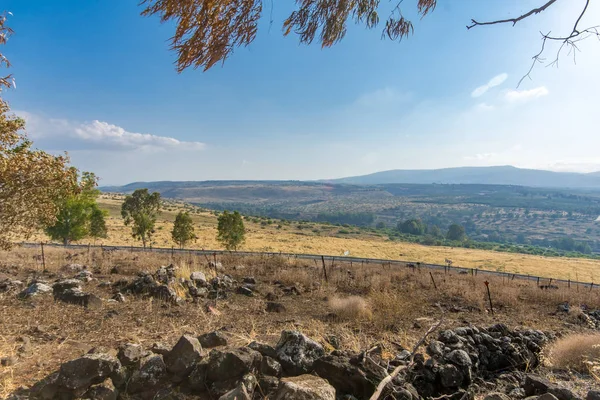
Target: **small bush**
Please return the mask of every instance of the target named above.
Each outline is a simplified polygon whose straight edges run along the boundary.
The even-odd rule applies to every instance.
[[[571,369],[583,373],[589,373],[592,367],[600,362],[600,333],[594,333],[590,334],[571,334],[559,339],[548,347],[545,352],[546,361],[552,367],[558,369]]]
[[[346,320],[367,319],[372,319],[372,313],[369,305],[366,300],[358,296],[349,296],[351,297],[344,298],[334,297],[330,299],[328,303],[333,312],[338,318]]]

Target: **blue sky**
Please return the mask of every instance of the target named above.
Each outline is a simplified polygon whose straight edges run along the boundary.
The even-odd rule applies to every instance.
[[[517,90],[517,82],[528,70],[532,55],[540,49],[539,31],[567,34],[584,0],[561,0],[546,12],[514,26],[502,25],[467,30],[465,26],[473,17],[481,20],[512,17],[540,4],[535,0],[440,0],[438,8],[422,20],[415,18],[415,34],[399,43],[379,39],[381,32],[351,25],[344,41],[330,49],[298,44],[297,36],[282,37],[280,24],[294,7],[293,1],[275,2],[272,27],[267,18],[262,21],[256,41],[247,48],[237,49],[228,61],[206,72],[191,69],[177,75],[174,67],[175,55],[167,47],[174,26],[141,16],[136,0],[27,0],[3,0],[3,9],[14,13],[9,21],[16,33],[3,50],[11,61],[18,88],[5,93],[13,109],[28,120],[28,133],[38,147],[54,152],[67,151],[76,167],[98,173],[104,185],[146,180],[261,179],[312,179],[340,177],[398,168],[422,169],[471,165],[505,165],[573,171],[600,170],[597,98],[600,88],[600,41],[591,38],[581,43],[575,66],[571,57],[562,58],[558,68],[539,66]],[[600,24],[600,5],[593,2],[583,25]],[[414,15],[414,1],[404,1],[405,14]],[[548,57],[557,53],[551,46]]]

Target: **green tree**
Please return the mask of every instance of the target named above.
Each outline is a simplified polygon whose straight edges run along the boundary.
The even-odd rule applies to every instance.
[[[466,239],[466,235],[464,227],[458,224],[451,224],[446,235],[446,239],[453,241],[462,241]]]
[[[188,212],[180,211],[176,217],[173,229],[171,233],[173,241],[174,241],[178,244],[180,248],[184,248],[184,247],[189,241],[197,239],[197,237],[194,232],[194,228],[192,219]]]
[[[217,239],[224,245],[227,250],[235,250],[245,241],[245,229],[241,215],[235,210],[232,214],[226,210],[218,217],[218,230]]]
[[[107,211],[99,209],[96,205],[92,210],[90,217],[90,227],[89,236],[95,239],[103,238],[107,238],[108,235],[105,218],[108,214]]]
[[[410,219],[398,224],[398,230],[403,233],[415,235],[422,235],[425,233],[426,227],[421,220],[417,219]]]
[[[161,204],[160,195],[158,192],[149,193],[147,188],[135,190],[132,194],[127,196],[121,207],[121,214],[126,226],[131,225],[132,231],[132,236],[137,239],[142,241],[143,247],[146,248],[147,243],[151,238],[153,233],[157,215],[160,213]]]
[[[97,179],[93,173],[84,172],[79,183],[73,190],[73,194],[57,201],[58,212],[56,216],[56,220],[54,224],[46,227],[46,233],[54,240],[61,240],[64,245],[68,244],[72,241],[78,241],[90,235],[91,229],[91,217],[94,211],[99,210],[96,202],[99,192],[96,188],[97,183]]]
[[[442,233],[440,229],[437,225],[431,225],[429,228],[429,234],[436,238],[438,238],[442,237]]]
[[[377,223],[376,226],[377,229],[385,229],[386,226],[384,222],[382,221],[381,221]]]

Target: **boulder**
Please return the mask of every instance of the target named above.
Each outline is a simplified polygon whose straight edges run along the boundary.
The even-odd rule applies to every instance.
[[[327,380],[336,390],[340,394],[345,394],[357,396],[359,398],[369,398],[375,390],[378,378],[371,379],[365,371],[351,363],[350,357],[335,352],[327,355],[316,360],[313,365],[314,370],[317,375]]]
[[[432,357],[442,357],[444,354],[444,350],[445,346],[444,343],[436,340],[432,340],[429,344],[426,349],[427,354],[431,356]]]
[[[236,387],[219,397],[219,400],[251,400],[253,396],[255,388],[257,384],[257,380],[255,376],[251,374],[248,374],[241,379],[237,384]]]
[[[208,285],[208,282],[204,273],[199,271],[195,271],[190,274],[190,280],[197,286],[204,287]]]
[[[96,294],[82,292],[79,288],[72,288],[70,289],[66,289],[61,292],[55,292],[54,295],[55,300],[59,300],[71,304],[78,305],[82,306],[86,308],[97,309],[102,307],[102,299],[95,295]]]
[[[160,342],[155,342],[150,349],[153,353],[163,355],[163,356],[167,354],[171,351],[170,347],[168,346],[164,343]]]
[[[40,294],[48,293],[52,291],[52,288],[48,285],[44,283],[40,282],[35,282],[19,293],[19,298],[27,298],[36,296]]]
[[[161,284],[154,287],[151,291],[151,296],[157,299],[162,300],[168,302],[176,302],[178,298],[176,292],[170,287],[165,284]]]
[[[464,378],[463,374],[455,365],[451,364],[447,364],[445,365],[441,365],[438,372],[442,386],[445,388],[456,388],[461,386],[463,382]]]
[[[206,378],[206,374],[208,369],[208,359],[206,357],[202,359],[194,366],[187,379],[187,386],[192,390],[196,392],[203,392],[207,390],[208,386],[208,382]]]
[[[314,362],[325,355],[323,347],[318,343],[297,331],[283,331],[276,347],[277,357],[286,373],[290,375],[297,375],[306,374],[312,372]]]
[[[562,388],[557,385],[552,383],[546,379],[533,374],[527,374],[523,386],[526,396],[542,395],[543,394],[549,393],[556,397],[559,400],[575,400],[579,398],[572,392],[566,388]]]
[[[326,380],[312,375],[302,375],[294,377],[286,378],[281,379],[279,386],[275,395],[275,400],[335,400],[336,396],[335,388],[329,384]]]
[[[260,392],[265,396],[263,397],[269,399],[273,398],[279,386],[279,378],[272,376],[264,375],[259,377],[258,381],[258,385],[260,389]]]
[[[92,385],[100,383],[110,376],[114,371],[120,368],[120,362],[114,357],[107,354],[99,353],[87,354],[82,357],[65,363],[61,365],[58,378],[56,382],[59,386],[73,391],[82,393]]]
[[[270,345],[254,341],[247,346],[250,348],[258,352],[262,355],[268,357],[270,357],[276,359],[277,357],[277,353],[275,349],[271,346]]]
[[[237,288],[236,293],[251,297],[255,295],[254,294],[253,290],[249,287],[245,285]]]
[[[55,282],[52,286],[53,290],[53,293],[55,296],[60,293],[68,289],[81,289],[82,281],[78,279],[66,279]]]
[[[202,356],[202,347],[199,341],[194,337],[188,335],[184,335],[179,340],[172,350],[164,356],[164,361],[167,371],[180,379],[174,379],[177,381],[183,380],[191,371],[194,365]]]
[[[550,393],[545,393],[537,397],[537,400],[558,400],[557,397]]]
[[[256,285],[257,282],[255,278],[253,277],[246,277],[241,281],[245,284]]]
[[[152,399],[159,388],[163,388],[166,384],[166,366],[161,355],[152,354],[140,360],[140,367],[133,372],[127,386],[127,392],[130,394],[137,394],[141,396],[139,397]]]
[[[261,374],[265,375],[274,376],[280,376],[282,368],[279,362],[272,358],[267,356],[263,356],[260,369]]]
[[[203,348],[211,348],[221,346],[226,346],[228,343],[228,336],[224,332],[220,331],[215,331],[206,333],[198,337],[198,339]]]
[[[137,344],[130,343],[126,343],[119,346],[117,356],[120,362],[124,366],[129,366],[139,362],[143,358],[149,354],[141,345]]]
[[[446,355],[447,360],[455,365],[459,367],[463,367],[467,368],[472,366],[472,362],[467,352],[463,350],[454,350]]]
[[[261,363],[262,356],[258,352],[246,347],[227,351],[212,350],[208,362],[206,377],[209,382],[215,382],[241,378],[244,375],[254,371],[259,370]]]
[[[85,393],[83,397],[90,400],[117,400],[118,396],[118,392],[112,382],[110,378],[102,383],[93,386]]]
[[[116,293],[110,298],[113,300],[121,303],[126,301],[126,300],[125,296],[121,293]]]

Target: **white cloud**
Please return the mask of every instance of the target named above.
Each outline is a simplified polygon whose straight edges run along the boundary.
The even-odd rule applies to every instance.
[[[544,85],[536,88],[528,90],[511,90],[505,93],[504,97],[506,101],[512,102],[532,100],[533,99],[548,95],[549,93],[548,89]]]
[[[495,106],[483,102],[476,105],[475,108],[476,111],[490,111],[495,109]]]
[[[151,148],[158,149],[183,148],[193,150],[199,150],[204,148],[204,144],[199,142],[187,142],[181,141],[172,137],[158,136],[157,135],[128,132],[124,128],[104,122],[95,120],[90,123],[81,124],[75,128],[73,132],[76,138],[95,144],[102,144],[107,143],[117,148],[126,149],[138,149]]]
[[[477,87],[470,95],[475,98],[479,97],[486,93],[490,89],[500,85],[506,80],[508,76],[505,72],[501,74],[497,75],[491,79],[484,85]]]
[[[52,119],[42,117],[32,113],[20,111],[16,113],[26,119],[28,134],[34,139],[36,143],[52,150],[81,150],[85,149],[96,150],[129,151],[143,150],[148,151],[179,150],[202,150],[206,145],[196,141],[182,141],[173,137],[161,136],[145,133],[137,133],[128,131],[120,126],[96,120],[90,122],[80,123],[64,119]]]
[[[466,156],[465,155],[464,160],[469,161],[484,161],[489,160],[497,156],[497,153],[479,153],[472,156]]]

